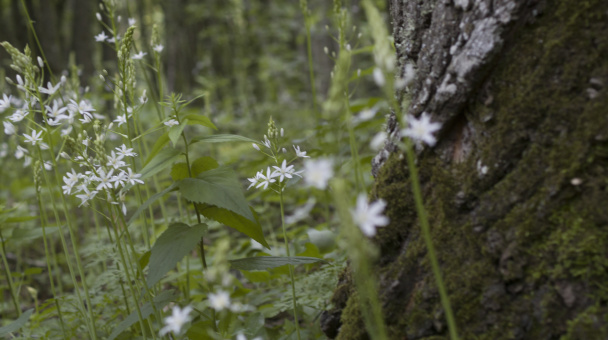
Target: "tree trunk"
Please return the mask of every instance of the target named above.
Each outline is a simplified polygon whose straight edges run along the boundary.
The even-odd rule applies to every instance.
[[[418,69],[410,89],[411,103],[403,111],[416,116],[425,111],[442,124],[437,146],[419,151],[417,162],[432,233],[461,339],[608,339],[608,90],[608,2],[604,0],[427,0],[391,0],[391,12],[400,73],[404,74],[408,64]],[[378,264],[381,300],[391,339],[442,339],[448,337],[445,318],[418,225],[406,162],[390,142],[375,160],[376,185],[373,197],[386,199],[391,225],[380,229],[374,240],[382,252]],[[367,339],[349,273],[344,272],[333,299],[334,309],[326,312],[321,322],[327,334],[343,339]],[[396,130],[394,115],[389,122],[389,132]]]

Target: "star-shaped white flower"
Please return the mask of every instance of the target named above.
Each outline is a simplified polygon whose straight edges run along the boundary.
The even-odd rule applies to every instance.
[[[274,172],[271,173],[270,167],[267,167],[267,171],[265,176],[262,171],[258,172],[259,179],[256,188],[262,187],[262,185],[264,189],[267,189],[268,185],[277,181],[273,178],[276,177]]]
[[[382,214],[383,211],[386,206],[386,202],[381,199],[370,204],[368,204],[366,194],[360,193],[357,199],[356,209],[351,211],[353,221],[361,230],[365,235],[370,237],[376,235],[376,227],[388,225],[389,219]]]
[[[68,172],[63,178],[65,185],[63,186],[62,187],[64,194],[68,195],[71,194],[71,191],[74,186],[78,183],[79,178],[78,173],[77,175],[73,168],[72,173]]]
[[[0,99],[0,113],[4,111],[6,109],[10,107],[11,103],[12,96],[8,96],[5,94],[3,94],[3,99]]]
[[[160,335],[163,336],[171,331],[175,334],[180,334],[182,326],[191,320],[189,313],[193,310],[192,307],[188,306],[182,309],[178,306],[174,306],[172,310],[172,315],[164,319],[165,326],[160,331]]]
[[[295,173],[294,170],[294,166],[292,165],[287,166],[286,160],[283,160],[281,167],[275,166],[272,167],[275,169],[272,174],[273,177],[279,177],[279,182],[283,182],[284,178],[292,178],[292,175],[295,174],[299,176],[299,173]]]
[[[10,135],[15,134],[16,130],[13,124],[8,121],[3,121],[4,129],[4,131],[6,135]]]
[[[302,151],[300,150],[300,146],[297,146],[293,145],[294,151],[295,149],[296,155],[297,157],[306,158],[310,158],[310,156],[307,156],[306,153],[307,153],[306,151]]]
[[[122,124],[128,123],[127,122],[126,114],[123,114],[123,115],[116,116],[118,117],[114,120],[114,122],[118,123],[119,128]]]
[[[179,122],[175,119],[170,119],[169,121],[162,123],[165,125],[169,127],[171,127],[175,125],[179,125]]]
[[[121,160],[125,157],[123,155],[119,155],[117,156],[115,152],[111,150],[111,154],[110,156],[106,156],[108,161],[105,166],[111,167],[115,169],[117,169],[126,165],[126,163]]]
[[[101,33],[95,36],[95,41],[98,42],[103,42],[107,40],[109,38],[103,30]]]
[[[133,152],[133,148],[126,148],[128,147],[124,144],[122,144],[121,147],[118,147],[114,149],[117,150],[118,155],[120,155],[126,157],[132,157],[137,156],[137,154]]]
[[[27,143],[31,143],[33,147],[34,146],[38,143],[43,141],[42,140],[41,135],[43,131],[36,132],[36,130],[32,130],[32,131],[31,135],[24,134],[26,144]]]
[[[326,188],[328,182],[333,176],[333,162],[329,159],[322,158],[315,160],[306,160],[304,163],[304,174],[305,172],[304,180],[307,185],[315,187],[322,190]]]
[[[441,128],[441,123],[433,123],[430,121],[430,117],[427,113],[423,113],[420,117],[420,119],[417,119],[413,116],[409,115],[405,118],[409,124],[409,127],[401,130],[401,135],[405,136],[410,138],[416,142],[424,142],[430,146],[432,146],[436,143],[436,139],[432,134]]]
[[[144,184],[143,180],[138,179],[143,175],[134,173],[133,172],[131,168],[128,168],[128,174],[126,174],[126,181],[132,185],[136,185],[136,183]]]
[[[209,299],[210,306],[213,308],[217,311],[221,311],[221,310],[229,308],[231,304],[230,301],[230,296],[227,292],[220,290],[216,293],[210,293],[208,297]]]
[[[140,52],[132,56],[132,59],[136,60],[140,60],[144,58],[145,54],[146,55],[148,54],[142,51],[140,51]]]
[[[81,199],[81,203],[79,206],[79,207],[83,205],[88,205],[88,201],[92,200],[95,196],[97,193],[97,191],[93,191],[91,192],[85,187],[82,188],[85,193],[80,195],[76,195],[76,197]]]
[[[41,87],[39,87],[39,91],[48,95],[52,95],[58,90],[61,85],[61,83],[59,83],[54,86],[53,86],[51,82],[48,82],[47,84],[47,88]]]
[[[101,168],[97,169],[98,176],[93,177],[95,181],[99,182],[98,187],[97,185],[96,190],[103,190],[104,188],[111,189],[112,189],[112,183],[114,180],[113,175],[114,169],[112,169],[108,172],[107,173]]]
[[[164,47],[162,44],[158,44],[154,46],[153,49],[155,52],[159,53],[163,51]]]

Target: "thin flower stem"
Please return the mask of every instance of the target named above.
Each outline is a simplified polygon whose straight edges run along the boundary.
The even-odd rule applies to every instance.
[[[452,340],[459,340],[456,324],[445,285],[442,276],[432,239],[428,220],[422,197],[418,174],[415,162],[415,157],[411,140],[406,139],[405,144],[405,148],[410,175],[417,213],[421,227],[423,236],[427,249],[432,269],[439,292],[442,306],[445,312],[450,336]]]
[[[292,299],[294,318],[294,323],[296,328],[298,340],[301,339],[299,326],[299,322],[297,312],[297,298],[295,290],[295,282],[293,265],[288,265],[290,277],[292,292]],[[290,253],[288,240],[286,232],[285,220],[284,215],[284,203],[283,192],[281,187],[279,187],[280,201],[281,222],[283,233],[283,235],[286,251],[287,256],[290,257]]]
[[[308,59],[309,75],[311,88],[313,105],[313,109],[317,118],[320,119],[320,112],[318,109],[317,105],[316,90],[315,79],[313,63],[312,51],[311,34],[311,30],[310,19],[306,10],[304,14],[305,20],[306,33],[307,41],[307,49]]]
[[[0,229],[0,241],[1,251],[4,268],[5,274],[7,278],[7,282],[9,287],[11,298],[18,316],[22,316],[21,315],[20,303],[18,301],[18,296],[15,291],[11,273],[8,264],[6,257],[5,243],[3,237],[1,233],[1,227]]]

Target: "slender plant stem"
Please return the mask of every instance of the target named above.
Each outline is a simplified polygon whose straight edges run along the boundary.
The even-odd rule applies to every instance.
[[[18,297],[15,291],[11,273],[8,264],[6,257],[5,242],[0,230],[0,241],[2,258],[4,267],[5,274],[7,278],[7,282],[9,287],[11,298],[18,316],[21,316],[21,312],[20,305],[18,301]]]
[[[295,282],[293,265],[289,264],[288,266],[289,270],[292,292],[292,299],[294,318],[294,323],[296,328],[298,340],[301,339],[299,326],[299,322],[297,312],[297,298],[295,290]],[[281,222],[283,233],[283,235],[286,251],[287,256],[290,257],[290,253],[288,240],[287,236],[284,215],[284,201],[282,188],[280,188],[280,202]]]
[[[424,207],[417,169],[415,162],[415,158],[412,143],[408,138],[405,142],[405,148],[410,175],[417,213],[421,227],[423,236],[427,249],[432,269],[439,292],[442,306],[445,312],[450,336],[452,340],[459,340],[456,324],[449,299],[445,286],[432,240],[428,218]]]

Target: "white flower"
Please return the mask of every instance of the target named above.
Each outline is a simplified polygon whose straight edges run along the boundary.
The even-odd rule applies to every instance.
[[[375,151],[377,151],[381,149],[384,144],[384,143],[387,138],[387,133],[383,131],[381,131],[375,135],[372,139],[370,143],[370,148]]]
[[[34,146],[39,142],[43,142],[42,141],[41,135],[43,131],[36,132],[36,130],[32,130],[32,131],[31,135],[24,134],[26,144],[27,143],[31,143],[33,147]]]
[[[3,121],[4,129],[4,131],[6,135],[10,135],[15,134],[16,130],[13,124],[7,121]]]
[[[210,306],[216,310],[216,311],[220,311],[224,309],[226,309],[230,307],[230,297],[228,293],[224,291],[220,290],[216,293],[210,293],[208,297],[209,299]]]
[[[105,166],[111,167],[115,168],[113,169],[117,169],[126,165],[126,164],[123,160],[122,162],[123,155],[119,155],[117,156],[114,151],[111,151],[111,155],[110,156],[106,156],[108,161]]]
[[[140,51],[140,52],[132,56],[132,59],[136,60],[140,60],[143,59],[144,56],[148,54],[142,51]]]
[[[146,89],[144,89],[142,95],[139,99],[141,104],[143,105],[143,104],[147,103],[148,99],[146,93]]]
[[[110,189],[112,189],[112,182],[114,181],[113,174],[114,169],[111,169],[107,174],[102,168],[98,168],[100,169],[97,169],[98,176],[93,177],[95,178],[92,179],[100,183],[98,185],[95,190],[101,190],[105,188]]]
[[[357,199],[356,209],[351,211],[353,221],[361,230],[365,235],[370,237],[375,235],[377,226],[387,226],[390,220],[382,214],[383,211],[386,206],[386,202],[381,199],[370,204],[368,204],[366,194],[360,193]]]
[[[272,167],[276,170],[272,172],[272,177],[279,177],[279,182],[283,182],[284,178],[292,178],[293,173],[294,174],[299,176],[299,173],[294,172],[294,166],[292,165],[287,166],[286,160],[283,160],[281,167],[275,166]]]
[[[264,135],[264,139],[263,146],[264,144],[267,148],[271,148],[271,143],[268,139],[266,135]]]
[[[39,87],[39,91],[42,93],[48,94],[49,96],[54,94],[59,88],[61,85],[61,83],[59,83],[54,86],[53,86],[51,82],[48,82],[47,84],[47,88],[41,87]]]
[[[121,39],[120,34],[119,34],[114,37],[107,39],[107,42],[110,43],[115,43],[115,42],[120,40]]]
[[[306,153],[307,153],[306,151],[302,151],[300,150],[300,146],[297,146],[293,145],[294,151],[295,149],[296,155],[297,157],[306,158],[310,158],[310,156],[307,156]]]
[[[409,127],[401,130],[401,135],[406,136],[417,142],[424,142],[430,146],[432,146],[436,143],[436,139],[433,135],[433,133],[441,128],[441,123],[431,123],[429,114],[423,113],[419,119],[417,119],[413,116],[409,115],[407,116],[407,120],[409,124]]]
[[[373,76],[374,80],[378,86],[382,87],[385,83],[385,79],[383,71],[380,68],[376,67],[373,71]]]
[[[90,122],[93,118],[91,112],[95,111],[95,110],[90,103],[84,100],[82,100],[78,103],[75,101],[71,99],[70,102],[72,103],[68,104],[68,107],[71,112],[77,113],[76,112],[80,113],[83,117],[83,119],[80,119],[81,122],[86,123]]]
[[[256,143],[252,143],[253,148],[259,151],[261,151],[259,147]]]
[[[312,186],[322,190],[326,188],[328,182],[333,176],[333,162],[329,159],[322,158],[315,160],[305,160],[304,165],[305,169],[304,170],[305,175],[304,178],[305,182],[308,186]]]
[[[44,161],[43,165],[44,167],[47,171],[51,171],[52,169],[52,163],[49,161]]]
[[[69,117],[65,116],[62,116],[62,113],[66,111],[68,107],[61,107],[59,106],[59,102],[56,100],[53,101],[53,106],[46,105],[45,107],[48,115],[54,118],[57,118],[61,117],[61,119],[66,119]]]
[[[66,173],[66,176],[62,177],[65,184],[62,188],[63,189],[63,193],[67,195],[71,194],[71,191],[74,186],[78,183],[79,178],[73,168],[71,173]]]
[[[133,172],[131,168],[127,168],[128,172],[127,176],[126,181],[132,185],[136,185],[136,183],[144,184],[143,180],[138,179],[143,175],[134,173]]]
[[[137,154],[133,152],[133,148],[126,148],[128,147],[124,144],[122,144],[121,147],[118,147],[114,149],[118,151],[118,155],[120,155],[126,157],[132,157],[137,156]]]
[[[94,191],[90,192],[86,187],[82,187],[82,188],[85,193],[80,195],[76,195],[76,197],[81,199],[81,203],[79,206],[79,207],[83,205],[88,205],[88,201],[92,200],[95,196],[97,193],[97,191]]]
[[[251,183],[247,189],[248,190],[252,187],[258,184],[259,180],[261,179],[260,176],[261,175],[263,175],[262,172],[258,172],[255,177],[249,178],[248,179],[249,182]]]
[[[117,119],[114,120],[114,122],[117,122],[119,127],[123,124],[127,123],[127,121],[126,114],[121,115],[117,116]]]
[[[277,181],[273,178],[276,177],[274,171],[272,174],[270,168],[271,167],[267,167],[267,171],[265,176],[262,171],[258,172],[259,179],[256,188],[263,186],[265,190],[271,182],[272,183],[276,182]]]
[[[30,112],[26,109],[22,108],[23,109],[17,109],[12,115],[8,117],[11,121],[15,122],[19,122],[23,120],[29,113]]]
[[[162,123],[165,125],[169,127],[171,127],[175,125],[179,125],[179,122],[178,121],[174,119],[170,119],[169,121]]]
[[[182,326],[191,320],[189,313],[193,310],[192,307],[188,306],[181,310],[179,306],[175,306],[172,310],[172,315],[164,319],[165,326],[160,331],[160,336],[163,336],[171,331],[175,334],[180,334]]]
[[[162,44],[158,44],[154,46],[153,49],[155,52],[160,53],[163,51],[164,47]]]
[[[131,26],[135,25],[136,21],[136,19],[134,18],[128,18],[128,25]]]
[[[3,99],[0,99],[0,113],[1,113],[5,110],[10,107],[12,96],[8,96],[5,94],[3,94]]]
[[[107,40],[109,38],[103,30],[101,33],[95,36],[95,41],[98,42],[103,42]]]
[[[19,145],[18,144],[15,153],[15,157],[16,159],[20,159],[24,157],[29,151],[21,146]]]
[[[285,222],[288,226],[289,225],[296,223],[308,217],[310,212],[314,206],[316,202],[315,198],[314,197],[310,197],[307,202],[304,206],[296,209],[293,214],[285,217]]]
[[[8,145],[7,143],[4,143],[0,144],[0,158],[3,158],[7,156],[8,154]]]

